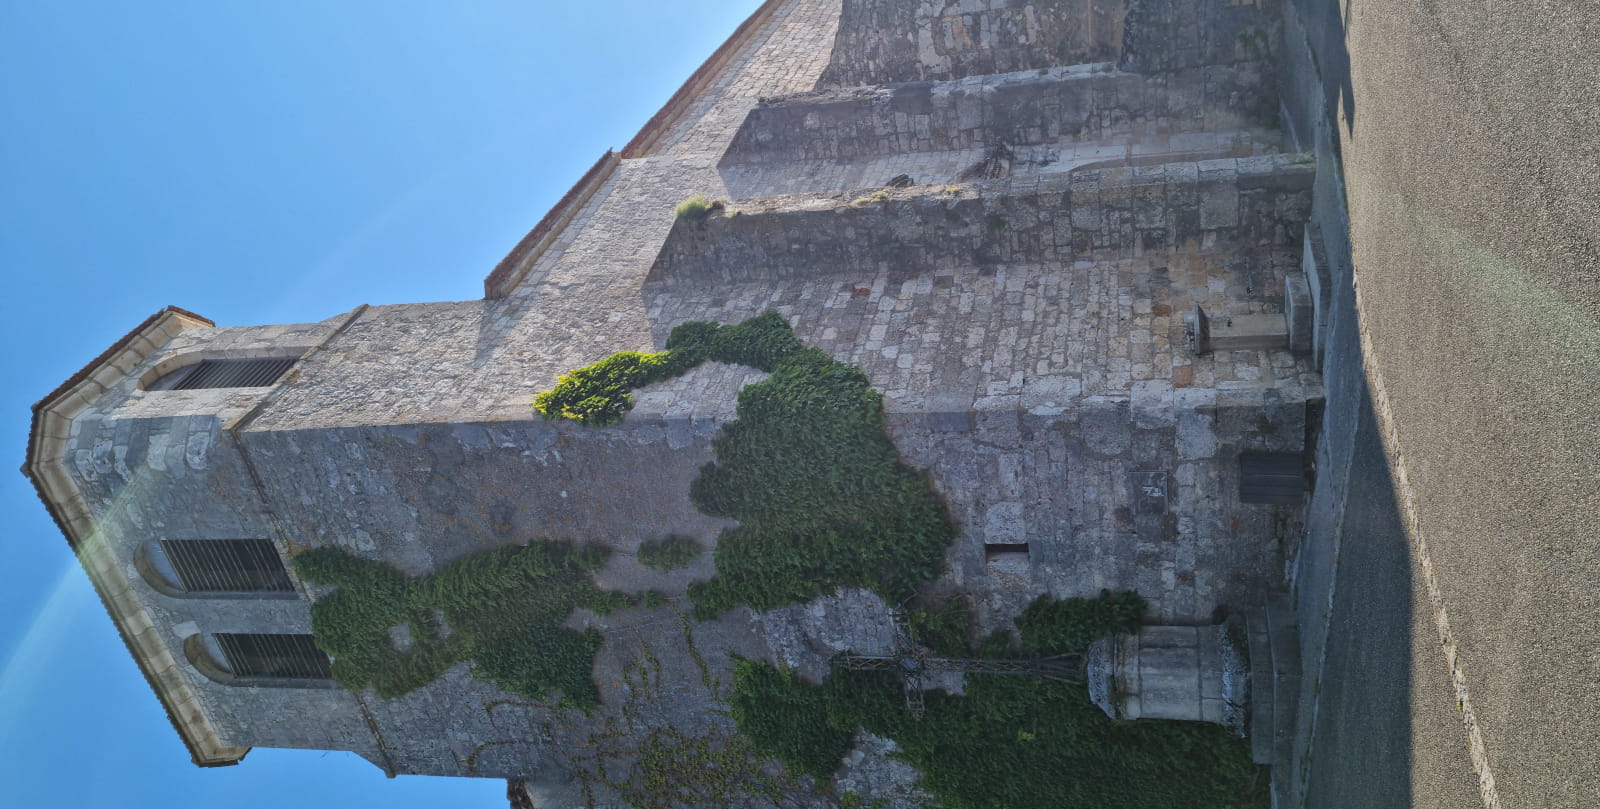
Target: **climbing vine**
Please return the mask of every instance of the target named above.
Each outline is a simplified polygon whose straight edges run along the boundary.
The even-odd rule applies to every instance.
[[[557,691],[563,704],[587,710],[598,703],[599,695],[591,675],[594,655],[602,640],[597,630],[580,632],[561,626],[575,606],[605,614],[630,603],[627,595],[599,590],[589,576],[605,563],[610,551],[598,546],[574,547],[566,542],[536,542],[528,545],[501,547],[455,560],[432,575],[409,577],[389,564],[357,557],[337,547],[316,548],[295,556],[294,566],[307,581],[336,588],[312,604],[313,639],[332,659],[333,679],[354,692],[372,686],[384,699],[400,696],[433,681],[452,665],[471,659],[474,675],[509,692],[536,700]]]
[[[1266,781],[1250,760],[1248,746],[1219,726],[1193,722],[1113,721],[1091,702],[1083,685],[1001,675],[967,675],[963,696],[933,690],[925,694],[926,713],[919,721],[907,713],[899,680],[888,673],[836,670],[820,686],[763,662],[739,660],[729,712],[756,750],[775,757],[796,771],[830,775],[850,748],[851,736],[858,728],[896,740],[901,758],[922,771],[921,787],[947,809],[1153,809],[1204,806],[1226,809],[1258,809],[1267,805]],[[1136,628],[1145,603],[1134,594],[1103,594],[1097,599],[1039,599],[1016,621],[1020,635],[1043,648],[1014,649],[1007,633],[993,634],[969,654],[1004,656],[1081,651],[1095,637]]]
[[[716,460],[702,468],[689,493],[701,512],[740,521],[717,539],[714,579],[691,586],[689,593],[697,618],[708,619],[739,605],[766,609],[804,601],[839,587],[864,587],[897,604],[941,572],[944,550],[956,534],[924,473],[902,464],[884,431],[882,400],[859,369],[802,344],[779,314],[768,312],[733,326],[693,321],[674,328],[662,352],[647,354],[624,352],[561,377],[555,388],[536,397],[533,407],[547,418],[564,418],[595,426],[618,422],[632,405],[631,389],[679,375],[708,360],[751,366],[772,373],[768,380],[747,386],[739,395],[737,418],[713,444]]]
[[[587,809],[624,804],[642,809],[800,809],[816,804],[807,798],[816,788],[800,780],[795,774],[771,765],[770,757],[756,751],[751,742],[723,719],[688,723],[665,706],[681,702],[694,686],[687,680],[665,683],[662,664],[642,637],[643,662],[623,667],[624,697],[618,716],[607,716],[601,728],[590,733],[573,748],[573,769]],[[680,613],[683,644],[701,673],[702,691],[694,692],[693,700],[720,700],[723,690],[697,649],[691,619]]]
[[[649,540],[641,543],[637,552],[637,559],[643,566],[662,571],[668,571],[678,569],[688,565],[701,554],[703,548],[691,538],[679,536],[670,536],[661,540]]]

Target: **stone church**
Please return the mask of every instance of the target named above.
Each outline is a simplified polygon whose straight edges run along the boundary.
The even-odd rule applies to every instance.
[[[640,542],[678,534],[710,547],[730,522],[699,513],[688,488],[757,369],[713,363],[641,390],[622,423],[600,429],[538,418],[529,403],[564,373],[622,351],[660,351],[672,327],[694,319],[733,324],[771,309],[787,320],[803,343],[860,368],[883,397],[887,433],[906,464],[925,470],[959,531],[936,588],[966,595],[983,630],[1005,627],[1032,598],[1132,590],[1148,599],[1148,624],[1206,625],[1221,611],[1257,608],[1281,588],[1303,514],[1309,439],[1321,406],[1319,288],[1304,234],[1316,166],[1310,156],[1287,152],[1276,85],[1281,34],[1279,0],[767,0],[622,150],[605,154],[487,277],[482,300],[361,307],[316,323],[225,327],[177,307],[155,313],[36,405],[25,470],[88,572],[118,629],[199,766],[236,764],[255,746],[354,751],[388,773],[508,778],[554,807],[577,796],[583,760],[608,722],[692,728],[729,724],[713,710],[731,653],[824,674],[832,654],[890,644],[883,601],[858,591],[759,613],[741,607],[709,622],[682,621],[674,601],[714,571],[709,553],[682,570],[658,573],[635,560]],[[602,707],[586,715],[511,696],[457,665],[430,685],[391,700],[336,687],[311,634],[312,587],[285,561],[310,548],[336,546],[418,576],[472,553],[545,536],[613,549],[595,583],[608,591],[665,593],[667,605],[570,619],[604,636],[594,667]],[[866,748],[852,759],[867,781],[902,765]],[[674,217],[675,205],[696,194],[720,202],[705,217]],[[634,671],[648,657],[660,692],[641,701]]]

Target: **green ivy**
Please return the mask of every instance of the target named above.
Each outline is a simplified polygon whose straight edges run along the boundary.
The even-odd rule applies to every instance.
[[[733,692],[728,702],[730,715],[759,752],[783,762],[792,772],[811,775],[827,780],[853,745],[853,733],[828,724],[829,699],[824,688],[800,681],[792,669],[736,657]]]
[[[946,604],[934,606],[916,606],[906,610],[907,625],[911,639],[940,655],[951,656],[963,656],[969,651],[967,635],[970,619],[970,609],[964,601],[956,600]]]
[[[1002,675],[968,675],[963,696],[925,692],[926,713],[919,721],[907,713],[899,680],[888,673],[836,670],[822,685],[813,685],[767,663],[738,661],[730,712],[753,746],[798,771],[832,775],[858,728],[896,740],[900,758],[922,771],[921,787],[946,809],[1154,809],[1206,806],[1221,809],[1260,809],[1268,804],[1266,780],[1249,758],[1248,744],[1215,725],[1193,722],[1111,720],[1090,701],[1084,685]],[[1145,603],[1135,595],[1103,593],[1098,599],[1039,600],[1017,623],[1022,636],[1050,638],[1049,653],[1080,651],[1095,637],[1136,628]],[[974,653],[1000,657],[1030,654],[1012,647],[1006,632],[987,637]]]
[[[702,547],[691,538],[679,536],[670,536],[665,539],[645,541],[640,544],[637,554],[638,561],[646,567],[664,571],[679,569],[687,566],[702,553]]]
[[[1044,595],[1031,603],[1016,620],[1023,649],[1027,654],[1048,655],[1082,651],[1097,638],[1115,632],[1130,631],[1138,626],[1148,604],[1143,598],[1132,592],[1112,593],[1103,589],[1098,599],[1070,598],[1061,601]]]
[[[924,473],[902,464],[884,431],[882,400],[859,369],[802,344],[779,314],[768,312],[733,326],[691,321],[673,329],[663,352],[649,354],[622,353],[562,377],[554,390],[538,395],[534,407],[547,418],[570,418],[592,426],[616,422],[632,405],[629,391],[638,386],[676,376],[707,360],[751,366],[772,373],[766,381],[746,386],[739,395],[737,416],[713,445],[716,461],[705,466],[691,486],[691,499],[703,514],[734,519],[741,524],[718,537],[714,579],[689,588],[696,616],[706,620],[739,605],[765,609],[802,602],[839,587],[866,587],[897,604],[941,572],[945,548],[956,534]]]
[[[334,546],[305,551],[293,559],[297,570],[308,581],[337,588],[312,604],[313,639],[331,658],[334,680],[354,692],[371,686],[384,698],[397,697],[430,683],[455,663],[472,660],[474,675],[506,691],[535,699],[557,690],[564,704],[588,710],[600,700],[592,678],[593,657],[602,640],[598,630],[577,631],[561,626],[575,606],[604,614],[629,604],[627,595],[597,589],[589,575],[604,564],[610,551],[598,546],[575,547],[563,542],[537,542],[529,545],[501,547],[459,559],[428,576],[409,577],[387,563],[360,558]],[[390,628],[407,627],[411,646],[404,653],[397,648]]]

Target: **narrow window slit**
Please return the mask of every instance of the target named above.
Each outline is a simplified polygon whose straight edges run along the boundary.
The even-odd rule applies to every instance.
[[[1022,542],[1020,543],[985,543],[985,558],[987,562],[992,562],[1018,559],[1027,560],[1030,550],[1029,543]]]

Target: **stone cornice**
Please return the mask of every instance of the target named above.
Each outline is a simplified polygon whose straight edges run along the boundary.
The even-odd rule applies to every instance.
[[[197,695],[125,576],[107,542],[96,532],[91,509],[71,477],[65,463],[74,419],[184,329],[211,327],[214,322],[173,306],[154,314],[34,406],[27,458],[22,468],[79,559],[138,666],[157,695],[197,766],[223,766],[239,763],[250,748],[224,745],[203,709]]]

